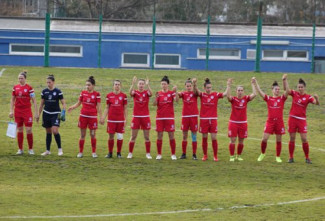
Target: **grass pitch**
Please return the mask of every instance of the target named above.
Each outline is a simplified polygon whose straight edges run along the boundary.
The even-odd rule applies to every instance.
[[[209,158],[207,162],[188,160],[171,161],[169,143],[165,133],[163,144],[163,157],[161,161],[145,159],[145,148],[141,130],[134,149],[134,159],[126,159],[130,134],[129,128],[124,135],[123,159],[116,158],[109,160],[104,157],[107,152],[107,141],[106,126],[100,125],[97,134],[97,151],[99,158],[95,159],[91,158],[90,138],[86,137],[84,158],[77,160],[79,131],[77,124],[80,109],[73,111],[61,125],[60,130],[64,153],[64,157],[58,157],[54,138],[52,142],[52,155],[45,157],[39,156],[45,149],[45,132],[40,123],[33,124],[35,156],[15,156],[17,149],[16,140],[5,137],[12,86],[17,83],[17,74],[24,69],[28,70],[27,82],[34,87],[39,104],[41,90],[46,87],[45,77],[49,74],[54,74],[56,78],[56,86],[62,90],[68,106],[76,102],[88,76],[94,75],[97,83],[96,90],[102,94],[102,107],[104,108],[104,98],[108,92],[112,90],[112,79],[121,79],[124,92],[128,91],[133,76],[142,77],[148,76],[154,91],[160,90],[160,80],[164,74],[171,78],[171,85],[178,85],[179,91],[183,89],[184,81],[189,77],[197,77],[201,90],[205,76],[212,80],[214,90],[225,91],[227,77],[235,78],[234,85],[240,84],[244,86],[247,94],[251,93],[250,78],[256,76],[263,91],[271,95],[270,87],[274,80],[281,82],[282,74],[277,73],[225,72],[183,71],[84,69],[75,69],[7,67],[0,81],[0,101],[1,105],[0,116],[0,218],[11,216],[58,216],[139,213],[204,209],[208,208],[213,210],[207,211],[183,213],[104,217],[74,218],[78,220],[88,219],[95,220],[119,219],[134,220],[155,220],[159,219],[176,220],[208,219],[213,220],[300,220],[304,219],[315,220],[325,219],[325,199],[291,204],[255,207],[262,205],[321,197],[325,197],[325,107],[324,103],[325,91],[325,75],[299,74],[289,74],[288,81],[292,89],[301,76],[307,83],[307,94],[319,93],[321,106],[309,105],[307,113],[309,143],[311,147],[310,154],[313,164],[309,165],[305,164],[299,134],[297,134],[295,157],[296,163],[292,164],[285,163],[288,157],[288,145],[283,144],[282,157],[284,162],[280,164],[275,162],[275,136],[271,137],[268,144],[267,155],[263,162],[256,161],[260,153],[260,143],[267,114],[266,104],[259,96],[248,105],[248,127],[249,139],[245,140],[243,162],[229,163],[227,129],[231,106],[226,99],[220,100],[218,106],[218,124],[219,162],[213,162],[211,143],[209,138]],[[156,156],[155,107],[150,106],[152,125],[151,135],[152,147],[152,156]],[[175,105],[176,129],[180,129],[182,101]],[[176,131],[177,156],[181,156],[181,132]],[[286,103],[284,118],[286,123],[291,103],[291,96]],[[131,120],[133,101],[129,99],[128,109],[129,113],[128,128]],[[199,133],[198,138],[198,157],[202,158],[201,137]],[[289,134],[283,136],[283,143],[288,143]],[[188,156],[192,155],[190,143],[188,149]],[[24,147],[27,151],[27,143],[25,134]],[[55,219],[71,220],[72,218],[56,218]],[[231,208],[246,205],[246,208]],[[232,95],[236,94],[233,86]]]

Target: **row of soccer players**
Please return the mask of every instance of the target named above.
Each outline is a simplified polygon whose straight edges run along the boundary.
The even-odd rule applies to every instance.
[[[243,86],[236,86],[236,96],[231,95],[232,79],[228,79],[226,90],[222,93],[212,91],[212,84],[209,79],[205,79],[204,86],[204,91],[200,91],[197,86],[197,80],[193,78],[185,81],[185,91],[177,92],[177,87],[169,88],[169,79],[165,75],[161,81],[161,90],[155,93],[153,105],[157,107],[156,123],[157,139],[157,160],[161,160],[163,131],[168,133],[171,151],[171,159],[176,160],[176,144],[174,136],[175,127],[174,114],[174,102],[183,99],[182,120],[181,128],[183,132],[182,149],[181,159],[185,159],[188,140],[188,131],[191,131],[192,145],[192,159],[197,160],[197,130],[202,134],[203,161],[208,160],[208,134],[211,134],[214,161],[218,161],[217,122],[217,110],[218,100],[226,97],[232,106],[228,129],[230,161],[243,160],[241,155],[244,147],[244,140],[247,136],[247,104],[256,97],[256,92],[262,97],[267,104],[268,110],[268,115],[261,144],[261,153],[257,161],[263,161],[268,139],[271,134],[276,134],[276,162],[282,162],[280,156],[281,152],[282,136],[285,132],[283,117],[284,104],[288,95],[292,95],[292,104],[289,117],[288,130],[290,134],[289,153],[289,164],[294,162],[293,153],[294,155],[296,132],[300,133],[306,163],[311,163],[309,156],[309,147],[307,139],[306,109],[309,103],[320,105],[317,95],[312,96],[305,93],[306,83],[300,78],[297,87],[297,91],[289,89],[287,75],[283,75],[284,93],[280,95],[280,88],[276,80],[272,86],[272,96],[266,95],[260,88],[256,78],[251,78],[252,94],[245,95]],[[17,124],[18,155],[23,154],[23,126],[25,125],[30,154],[34,154],[32,127],[33,120],[30,100],[32,100],[35,110],[35,118],[37,123],[42,113],[43,125],[46,131],[46,151],[41,155],[45,156],[51,154],[50,149],[53,134],[57,143],[59,156],[63,155],[61,144],[61,138],[59,132],[60,120],[65,121],[66,104],[61,90],[55,87],[55,79],[52,74],[47,77],[47,87],[42,91],[40,107],[37,108],[34,89],[26,83],[27,72],[21,72],[18,77],[19,83],[13,87],[9,117],[14,117]],[[68,113],[82,105],[78,124],[81,134],[79,141],[79,149],[78,158],[83,157],[83,153],[87,128],[90,130],[92,157],[96,158],[96,130],[98,126],[98,113],[101,124],[104,124],[107,116],[108,150],[107,158],[113,158],[114,137],[117,133],[117,157],[120,159],[127,116],[127,95],[121,91],[121,80],[114,80],[113,91],[106,95],[106,107],[103,114],[101,108],[101,94],[95,90],[95,80],[92,75],[86,82],[86,90],[81,92],[77,103],[68,108]],[[150,96],[154,96],[149,84],[149,79],[138,79],[134,77],[129,92],[134,101],[133,114],[131,125],[132,133],[129,143],[129,153],[127,158],[131,158],[139,129],[143,130],[146,150],[146,158],[152,159],[150,154],[151,144],[149,136],[151,125],[149,111]],[[235,145],[238,136],[237,153],[235,157]],[[199,113],[197,102],[199,97],[201,102]],[[62,112],[60,108],[60,101],[62,105]]]

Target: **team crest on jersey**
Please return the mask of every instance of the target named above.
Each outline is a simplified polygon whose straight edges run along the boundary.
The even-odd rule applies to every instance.
[[[27,92],[27,89],[24,89],[24,92]]]
[[[305,101],[307,99],[305,97],[301,99]]]
[[[119,97],[119,100],[122,100],[122,97]]]
[[[214,99],[214,96],[211,96],[211,99]]]
[[[53,92],[53,95],[56,96],[56,92]]]
[[[93,99],[96,97],[93,95],[90,97]]]
[[[143,97],[145,97],[145,94],[143,94]]]
[[[244,100],[242,98],[241,102],[244,103]]]
[[[166,96],[170,97],[170,94],[169,94]]]
[[[280,99],[278,99],[277,102],[280,102]]]
[[[190,97],[193,97],[193,94],[190,94]]]

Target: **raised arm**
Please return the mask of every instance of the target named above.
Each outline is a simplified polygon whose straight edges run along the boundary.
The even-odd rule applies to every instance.
[[[255,88],[255,89],[262,98],[264,99],[265,95],[265,93],[261,90],[259,85],[256,79],[257,78],[253,78],[255,79],[255,83],[254,81],[253,85]]]
[[[149,79],[147,76],[146,79],[145,83],[148,89],[149,95],[150,96],[154,95],[153,94],[152,90],[149,84]]]
[[[173,90],[175,93],[175,97],[174,99],[177,103],[179,100],[179,94],[177,92],[177,86],[175,86],[174,85]]]
[[[136,83],[137,79],[136,75],[135,77],[134,75],[131,86],[129,90],[129,93],[131,97],[134,95],[134,87]]]
[[[287,74],[284,74],[282,78],[283,82],[284,94],[283,94],[286,98],[290,92],[289,84],[288,83],[287,78]]]
[[[199,89],[197,87],[197,79],[195,78],[192,79],[193,87],[193,92],[196,93],[194,94],[198,96],[200,93]]]
[[[153,102],[153,106],[157,106],[158,102],[159,93],[157,92],[156,92],[154,101]]]
[[[227,86],[225,92],[223,93],[223,97],[226,97],[230,90],[232,80],[230,77],[227,81]]]
[[[226,95],[228,99],[228,101],[231,101],[232,100],[231,91],[231,86],[233,82],[233,79],[229,79],[229,81],[227,81],[227,87],[229,87],[229,89],[227,91]]]
[[[255,77],[254,76],[251,80],[252,90],[252,94],[250,96],[250,100],[253,100],[256,96],[256,90],[254,86],[254,84],[256,81]]]

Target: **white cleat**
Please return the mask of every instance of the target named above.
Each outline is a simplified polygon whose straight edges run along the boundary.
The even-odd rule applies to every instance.
[[[92,157],[95,158],[97,158],[98,157],[96,153],[92,153]]]
[[[173,160],[177,160],[177,159],[176,155],[171,155],[171,159]]]
[[[50,151],[46,150],[45,152],[40,155],[44,156],[49,155],[52,153]]]
[[[18,150],[16,154],[17,155],[23,155],[23,150],[19,149]]]
[[[150,153],[147,153],[146,156],[147,159],[152,159],[152,155],[151,157]]]
[[[83,157],[83,153],[78,152],[80,153],[77,154],[77,158],[82,158]]]
[[[59,148],[58,151],[58,156],[62,156],[63,155],[63,151],[62,148]]]
[[[162,155],[158,154],[156,158],[156,160],[161,160],[162,159]]]
[[[35,154],[33,149],[29,149],[28,151],[29,155],[34,155]]]
[[[127,159],[132,159],[133,157],[133,155],[130,151],[127,157]]]

